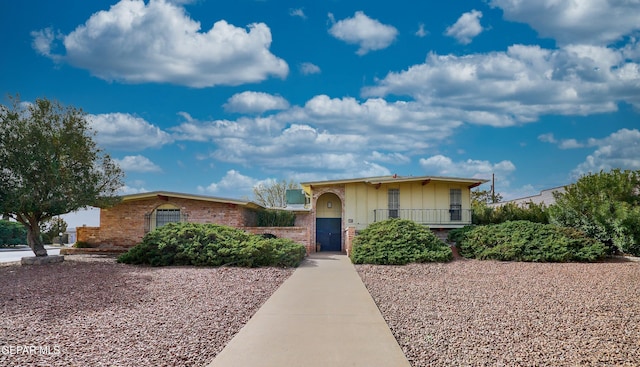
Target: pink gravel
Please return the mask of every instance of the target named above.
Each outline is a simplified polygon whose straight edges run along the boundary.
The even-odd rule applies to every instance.
[[[65,263],[36,266],[0,266],[0,366],[203,366],[210,362],[268,298],[292,273],[294,269],[262,268],[257,269],[173,267],[155,268],[118,264],[112,259],[74,255],[66,257]]]
[[[357,269],[399,343],[413,366],[640,366],[640,262],[626,262],[546,264],[466,260],[457,260],[447,264],[414,264],[406,266],[386,266],[358,265]]]

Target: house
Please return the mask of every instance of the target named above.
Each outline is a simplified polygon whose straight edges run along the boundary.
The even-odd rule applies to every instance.
[[[420,177],[403,177],[395,175],[389,176],[301,183],[302,189],[287,193],[288,209],[296,214],[295,227],[256,227],[257,213],[265,208],[251,201],[158,191],[124,196],[121,202],[113,207],[100,209],[100,227],[77,227],[77,240],[88,243],[106,250],[125,250],[140,242],[146,233],[167,223],[178,222],[214,223],[236,227],[255,234],[271,234],[277,237],[289,238],[305,246],[308,253],[318,251],[333,251],[350,252],[352,238],[360,231],[372,223],[390,218],[410,219],[437,231],[456,228],[471,224],[471,208],[470,189],[489,180],[470,178],[459,178],[428,176]]]
[[[545,206],[549,206],[555,203],[555,198],[554,194],[557,193],[561,194],[565,192],[565,186],[558,187],[542,190],[539,194],[520,198],[510,200],[501,202],[488,204],[488,206],[493,207],[497,207],[502,206],[508,203],[512,203],[520,206],[532,203],[537,205],[544,204]]]
[[[308,227],[256,227],[257,212],[266,209],[255,202],[242,200],[160,191],[156,191],[123,196],[121,202],[111,208],[100,208],[100,227],[94,227],[85,226],[76,228],[78,241],[87,243],[97,248],[113,252],[124,251],[140,242],[145,234],[162,225],[173,222],[213,223],[235,227],[257,234],[270,234],[279,237],[290,238],[310,248],[310,239]],[[68,249],[70,254],[75,250]],[[84,249],[77,250],[88,251]]]
[[[350,251],[352,239],[359,230],[366,228],[369,224],[391,218],[409,219],[422,224],[436,231],[462,227],[472,223],[472,215],[470,190],[488,181],[484,179],[428,176],[416,177],[411,176],[405,177],[395,175],[389,176],[300,183],[308,200],[310,218],[306,221],[311,227],[311,241],[317,245],[317,250],[326,251]]]

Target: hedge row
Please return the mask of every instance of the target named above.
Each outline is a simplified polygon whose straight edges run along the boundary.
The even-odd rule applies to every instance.
[[[499,224],[473,227],[466,228],[450,234],[450,239],[456,240],[456,245],[461,256],[468,258],[513,261],[546,262],[593,261],[601,259],[606,256],[607,250],[606,246],[600,242],[587,236],[582,232],[576,229],[526,221],[511,221]]]
[[[153,266],[182,265],[209,266],[230,266],[251,267],[272,266],[293,267],[298,266],[305,256],[306,252],[304,246],[288,239],[272,238],[268,239],[261,236],[250,234],[235,228],[214,224],[208,224],[188,223],[184,222],[167,224],[147,234],[140,243],[118,258],[119,262],[134,264],[147,264]]]

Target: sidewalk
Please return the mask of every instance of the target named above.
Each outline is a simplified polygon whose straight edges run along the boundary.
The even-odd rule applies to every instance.
[[[351,366],[374,367],[411,367],[347,255],[335,253],[320,253],[311,255],[277,291],[266,302],[240,331],[207,367],[232,367],[247,366],[280,367]]]

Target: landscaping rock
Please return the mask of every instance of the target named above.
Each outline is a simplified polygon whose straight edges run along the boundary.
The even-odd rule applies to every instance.
[[[22,265],[39,265],[48,264],[59,263],[64,261],[64,256],[54,255],[50,255],[48,256],[42,256],[24,257],[20,260]]]

